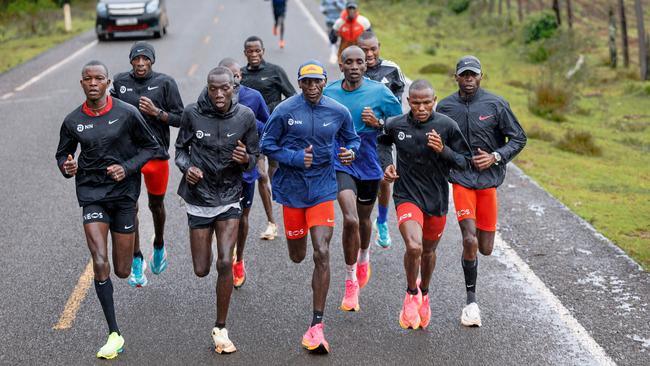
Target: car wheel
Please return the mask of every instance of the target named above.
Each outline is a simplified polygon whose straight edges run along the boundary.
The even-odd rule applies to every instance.
[[[104,42],[108,40],[108,39],[107,35],[103,34],[97,34],[98,41],[100,42]]]
[[[157,39],[161,38],[161,33],[160,31],[156,31],[153,33],[153,37]]]

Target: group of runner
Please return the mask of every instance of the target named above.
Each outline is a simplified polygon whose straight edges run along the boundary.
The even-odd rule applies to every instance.
[[[480,61],[472,56],[462,57],[456,66],[455,78],[460,89],[438,103],[433,86],[425,80],[412,81],[406,96],[410,110],[404,114],[400,103],[406,84],[398,65],[380,58],[380,43],[375,34],[365,30],[354,44],[342,50],[339,63],[343,78],[328,84],[327,70],[319,60],[308,60],[298,68],[298,82],[301,93],[297,95],[284,69],[264,60],[264,42],[254,35],[244,41],[245,66],[228,57],[210,71],[197,101],[184,107],[174,78],[154,71],[155,50],[148,42],[135,42],[129,54],[131,71],[116,75],[111,85],[107,66],[95,60],[83,65],[80,82],[87,100],[64,119],[55,160],[65,178],[74,177],[88,246],[92,256],[96,291],[109,328],[109,338],[96,357],[110,359],[122,352],[124,344],[115,316],[107,244],[109,231],[113,242],[113,264],[116,275],[136,287],[146,286],[146,263],[140,250],[137,205],[143,173],[154,224],[153,253],[148,263],[154,275],[163,272],[168,266],[164,237],[165,213],[164,201],[169,175],[170,126],[179,128],[174,162],[183,174],[178,190],[186,208],[194,273],[201,278],[209,273],[213,261],[212,238],[217,237],[217,315],[212,334],[216,352],[229,353],[237,351],[225,328],[232,290],[245,283],[244,251],[256,179],[269,223],[262,237],[272,240],[277,234],[268,183],[272,184],[273,199],[282,205],[284,226],[290,259],[298,264],[305,258],[310,234],[315,265],[312,279],[313,317],[301,343],[307,350],[330,352],[324,333],[323,318],[330,279],[329,248],[334,226],[334,200],[338,202],[343,215],[342,243],[346,265],[345,292],[339,309],[358,312],[360,291],[371,279],[370,245],[374,225],[377,231],[376,244],[384,248],[391,245],[387,217],[392,183],[399,230],[405,244],[404,264],[407,288],[398,323],[405,329],[425,328],[430,319],[428,288],[436,260],[435,250],[444,230],[451,181],[455,207],[463,239],[462,263],[468,300],[460,315],[463,326],[481,326],[480,312],[476,301],[477,251],[489,256],[493,248],[497,214],[496,188],[504,181],[505,165],[523,149],[527,137],[505,100],[481,88],[482,70]],[[371,215],[378,197],[378,217],[373,224]]]

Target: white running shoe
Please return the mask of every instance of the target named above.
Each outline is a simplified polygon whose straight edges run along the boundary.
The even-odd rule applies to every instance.
[[[472,327],[474,326],[478,327],[482,326],[480,314],[480,310],[477,303],[473,302],[463,308],[461,316],[461,324],[468,327]]]
[[[277,235],[278,235],[277,226],[276,224],[269,222],[265,231],[260,235],[260,239],[267,240],[274,240]]]
[[[235,352],[236,350],[235,346],[229,338],[228,333],[226,328],[221,329],[214,327],[212,331],[212,338],[215,345],[215,352],[222,354],[222,353],[227,354]]]

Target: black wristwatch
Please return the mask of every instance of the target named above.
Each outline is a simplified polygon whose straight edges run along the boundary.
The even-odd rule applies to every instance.
[[[161,120],[164,112],[165,112],[164,110],[160,109],[159,110],[159,111],[157,115],[157,119]]]

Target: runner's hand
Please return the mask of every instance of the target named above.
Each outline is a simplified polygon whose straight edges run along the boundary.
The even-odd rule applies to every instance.
[[[64,162],[63,167],[64,173],[70,176],[75,176],[78,168],[76,160],[74,160],[73,155],[69,154],[66,161]]]
[[[198,168],[194,166],[192,166],[187,170],[186,175],[186,179],[189,184],[194,185],[200,181],[203,177],[203,172]]]
[[[478,154],[473,157],[472,160],[475,167],[480,170],[484,170],[488,168],[493,165],[496,161],[495,157],[491,154],[484,151],[479,148],[478,150]]]
[[[237,142],[237,147],[233,150],[232,159],[236,162],[240,164],[248,164],[249,160],[249,156],[246,150],[246,145],[244,145],[239,139]]]
[[[444,147],[444,145],[440,136],[433,128],[431,132],[427,133],[428,141],[427,146],[428,146],[438,153],[441,153]]]
[[[313,162],[313,155],[312,150],[313,152],[313,147],[314,146],[310,145],[308,147],[304,149],[304,162],[305,168],[310,168]]]
[[[344,147],[340,147],[339,149],[340,151],[338,155],[339,160],[340,160],[343,165],[351,165],[354,158],[353,151],[349,150]]]
[[[158,116],[160,109],[156,107],[149,97],[141,96],[139,100],[139,110],[143,113],[147,115],[154,116]]]
[[[379,120],[375,115],[373,111],[370,107],[365,107],[362,112],[361,117],[363,122],[367,125],[374,128],[381,128],[381,126],[379,122]]]
[[[395,166],[392,164],[388,166],[387,166],[384,173],[384,180],[389,183],[393,183],[393,182],[400,177],[397,174]]]
[[[114,180],[118,182],[119,182],[124,179],[126,175],[124,169],[121,165],[117,164],[111,164],[107,169],[107,175],[108,175]]]

